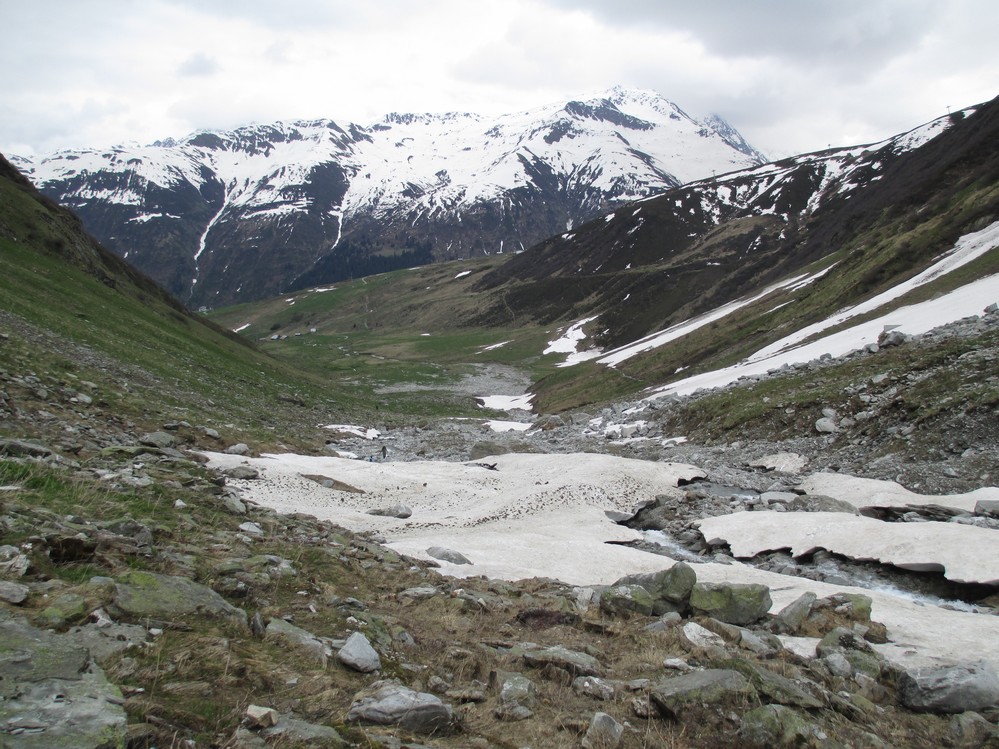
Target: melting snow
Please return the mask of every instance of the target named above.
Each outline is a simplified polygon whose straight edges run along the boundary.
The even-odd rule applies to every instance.
[[[513,396],[505,395],[479,396],[476,400],[480,402],[481,407],[496,410],[531,410],[531,402],[534,396],[531,392],[523,395]]]
[[[380,432],[376,429],[363,427],[354,425],[346,425],[330,424],[322,427],[322,428],[333,431],[351,434],[369,440],[373,440],[380,436]]]
[[[530,429],[531,425],[530,423],[511,421],[491,420],[484,423],[494,432],[500,433],[514,431],[526,431]]]

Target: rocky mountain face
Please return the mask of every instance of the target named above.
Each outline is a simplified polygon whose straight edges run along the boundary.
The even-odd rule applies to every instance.
[[[483,311],[481,320],[501,320],[513,312],[529,312],[541,320],[559,320],[569,310],[577,318],[600,315],[598,343],[615,347],[720,306],[826,258],[837,265],[815,288],[828,288],[829,298],[813,308],[801,305],[802,320],[820,316],[912,275],[954,244],[958,237],[989,224],[998,207],[994,190],[999,171],[996,136],[999,131],[999,101],[955,113],[880,143],[808,154],[709,179],[698,180],[618,210],[578,228],[560,234],[499,266],[477,283],[476,291],[506,290],[501,302]]]
[[[700,122],[653,92],[614,89],[600,97],[491,118],[470,114],[391,114],[371,126],[341,125],[329,120],[248,126],[231,132],[205,132],[148,146],[59,152],[33,161],[15,161],[45,194],[74,210],[98,239],[190,305],[219,305],[276,295],[285,291],[440,260],[521,250],[618,206],[694,179],[763,163],[764,157],[718,116]]]

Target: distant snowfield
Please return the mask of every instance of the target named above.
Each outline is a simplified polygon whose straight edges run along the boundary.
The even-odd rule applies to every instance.
[[[245,463],[260,470],[261,478],[250,481],[229,480],[247,499],[283,513],[304,512],[356,531],[377,531],[392,549],[414,557],[428,559],[427,548],[439,545],[463,553],[472,565],[440,564],[442,574],[459,577],[480,575],[511,580],[548,576],[575,585],[609,584],[627,573],[659,571],[672,565],[671,559],[619,545],[642,538],[642,534],[611,522],[605,511],[628,512],[659,494],[678,495],[677,481],[704,475],[691,465],[644,461],[597,454],[506,454],[468,463],[426,462],[382,463],[288,454],[252,458],[206,452],[212,466],[224,469]],[[757,582],[770,586],[775,612],[808,590],[822,596],[844,590],[866,593],[874,600],[874,618],[886,624],[893,642],[876,647],[884,654],[906,665],[985,659],[999,668],[999,618],[952,610],[917,602],[892,592],[835,586],[758,570],[744,564],[694,564],[699,581]],[[742,513],[712,522],[729,523],[736,533],[751,520],[780,536],[780,526],[797,513]],[[931,565],[970,542],[966,537],[922,542],[921,559]],[[856,497],[859,485],[825,480],[820,473],[813,478],[826,494]],[[982,567],[994,564],[996,531],[974,544]],[[401,503],[409,506],[414,513],[406,520],[370,515],[365,511]],[[327,489],[302,475],[321,475],[346,483],[364,493]],[[825,530],[855,522],[854,515],[839,513],[822,518]],[[875,531],[862,537],[874,558],[882,538]],[[948,503],[948,499],[909,494],[908,503]],[[897,485],[873,483],[864,486],[898,497]],[[790,547],[794,530],[775,543]],[[797,644],[809,648],[812,640]]]

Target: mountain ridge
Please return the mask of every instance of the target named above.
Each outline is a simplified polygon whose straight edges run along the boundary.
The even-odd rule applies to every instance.
[[[75,210],[96,237],[190,304],[225,304],[411,264],[520,250],[613,207],[699,177],[761,163],[765,158],[717,115],[699,122],[657,93],[617,88],[587,100],[572,100],[491,118],[466,113],[390,114],[368,127],[318,120],[252,125],[230,131],[199,131],[178,140],[163,140],[146,147],[64,151],[32,161],[16,160],[44,193]]]

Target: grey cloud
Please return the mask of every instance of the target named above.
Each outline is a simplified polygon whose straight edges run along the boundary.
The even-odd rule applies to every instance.
[[[207,76],[219,71],[219,65],[215,59],[201,52],[192,55],[185,60],[178,68],[178,74],[184,76]]]
[[[719,56],[746,57],[775,57],[791,63],[834,64],[848,69],[880,63],[912,45],[931,30],[939,17],[947,12],[947,4],[929,0],[838,0],[834,2],[810,2],[806,0],[793,0],[782,2],[749,2],[745,0],[716,0],[712,2],[690,2],[686,0],[544,0],[550,4],[568,9],[585,9],[605,24],[669,30],[688,33],[701,42],[708,51]]]

